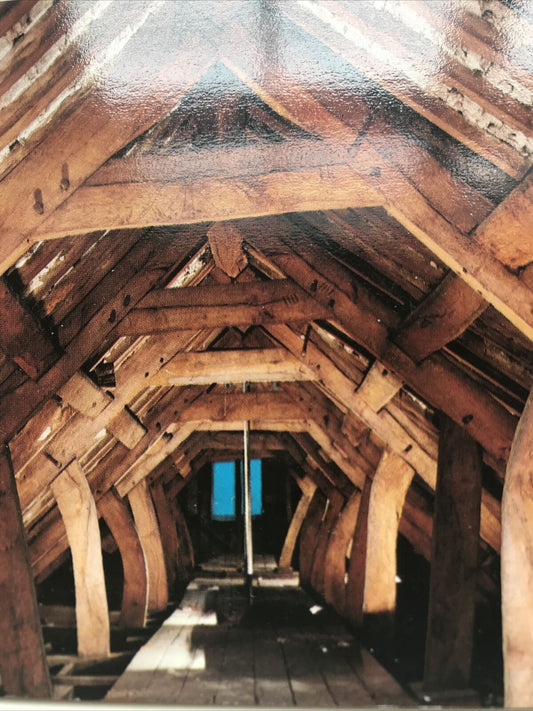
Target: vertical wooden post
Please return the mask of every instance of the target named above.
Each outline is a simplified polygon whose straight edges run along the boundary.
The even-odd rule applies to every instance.
[[[432,548],[430,591],[423,686],[426,691],[434,691],[467,688],[470,682],[478,556],[481,494],[482,451],[466,431],[441,413],[437,479]]]
[[[148,575],[148,612],[155,612],[165,610],[168,604],[168,587],[163,548],[155,510],[146,479],[143,479],[130,491],[128,495],[140,541],[143,549]]]
[[[354,625],[361,626],[363,621],[363,610],[366,564],[368,515],[371,486],[371,480],[367,477],[362,491],[350,556],[348,575],[348,581],[346,587],[346,597],[345,608],[347,616]]]
[[[302,494],[289,526],[279,560],[279,567],[280,571],[290,571],[295,547],[298,536],[309,507],[311,496],[304,495]]]
[[[299,572],[300,582],[302,586],[307,586],[310,582],[313,558],[316,545],[316,537],[322,521],[327,503],[327,499],[321,490],[316,489],[311,501],[301,529],[299,553]]]
[[[330,538],[325,561],[324,595],[327,603],[332,605],[339,614],[345,614],[346,580],[346,557],[349,543],[353,537],[362,494],[357,490],[346,503],[338,519],[337,524]]]
[[[189,530],[183,513],[180,505],[178,501],[175,499],[171,501],[171,509],[173,513],[176,524],[179,544],[179,558],[184,574],[190,568],[194,568],[195,564],[194,550]]]
[[[325,561],[330,536],[336,525],[338,517],[344,503],[343,497],[335,491],[330,499],[328,508],[318,532],[311,571],[311,585],[316,592],[322,596],[324,595]]]
[[[164,491],[162,482],[160,480],[152,484],[152,496],[159,525],[166,567],[168,585],[170,590],[176,580],[178,564],[178,552],[179,544],[175,522],[171,510]]]
[[[98,517],[95,502],[85,476],[78,462],[74,460],[50,485],[63,519],[72,555],[75,587],[78,648],[78,655],[85,657],[104,657],[110,654],[110,629]]]
[[[8,448],[4,446],[0,451],[0,636],[0,669],[5,692],[11,695],[48,699],[51,695],[51,685],[43,641],[36,595],[15,481]]]
[[[503,639],[505,707],[533,707],[533,618],[531,612],[533,608],[533,395],[532,391],[518,425],[512,446],[506,473],[502,503],[502,537],[501,560]]]
[[[113,488],[106,493],[98,502],[98,508],[105,520],[116,542],[121,554],[124,578],[120,620],[120,625],[124,627],[143,627],[146,620],[148,585],[146,566],[142,547],[131,515],[124,501]]]
[[[396,606],[396,555],[398,527],[407,491],[414,475],[414,470],[400,456],[386,449],[383,453],[372,482],[369,504],[368,519],[366,567],[363,612],[367,614],[392,615]]]

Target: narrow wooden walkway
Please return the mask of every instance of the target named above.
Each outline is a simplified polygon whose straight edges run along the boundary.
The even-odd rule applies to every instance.
[[[384,705],[413,706],[414,702],[329,610],[319,609],[297,585],[297,578],[277,578],[267,560],[257,572],[251,606],[235,568],[215,561],[189,586],[182,602],[153,637],[137,653],[123,674],[106,696],[106,701],[134,703],[170,703],[174,705],[261,706],[350,707]]]

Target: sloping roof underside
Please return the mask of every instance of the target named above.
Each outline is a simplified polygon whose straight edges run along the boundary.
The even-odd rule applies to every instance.
[[[144,477],[161,478],[170,496],[205,462],[241,449],[235,431],[250,419],[253,450],[263,457],[283,453],[298,477],[347,498],[374,472],[385,447],[401,455],[415,470],[399,529],[422,554],[429,557],[440,410],[466,428],[483,447],[485,460],[481,536],[487,560],[499,552],[501,487],[514,430],[533,381],[533,253],[531,195],[531,20],[526,4],[478,0],[459,2],[330,1],[56,2],[5,3],[0,10],[0,206],[3,321],[0,391],[3,435],[9,440],[35,576],[43,580],[63,559],[69,543],[49,483],[75,458],[81,463],[97,502],[113,485],[123,497]]]

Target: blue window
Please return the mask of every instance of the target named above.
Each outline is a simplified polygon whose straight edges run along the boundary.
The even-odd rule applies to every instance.
[[[262,515],[262,462],[258,459],[252,459],[250,462],[250,475],[251,497],[252,516]]]
[[[238,472],[240,479],[240,491],[242,491],[243,474],[242,461],[237,468],[237,462],[214,462],[212,470],[213,475],[212,496],[212,520],[225,521],[235,520],[237,487],[236,477]],[[262,461],[258,459],[251,459],[250,464],[250,476],[252,516],[258,516],[262,514]],[[244,505],[243,498],[241,495],[241,515],[244,511]]]
[[[234,520],[236,511],[235,461],[230,462],[217,462],[213,464],[212,508],[212,518],[215,520]]]

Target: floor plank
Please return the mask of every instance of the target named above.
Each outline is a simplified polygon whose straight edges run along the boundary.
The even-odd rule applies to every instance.
[[[406,706],[414,704],[400,686],[358,642],[332,610],[318,606],[292,579],[276,575],[275,566],[268,557],[256,560],[258,570],[250,599],[238,573],[241,560],[227,556],[207,563],[189,586],[180,604],[148,642],[140,649],[106,697],[107,701],[166,703],[182,706],[258,706],[278,708],[301,706],[313,708],[354,707],[384,705]]]

